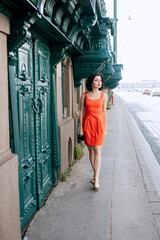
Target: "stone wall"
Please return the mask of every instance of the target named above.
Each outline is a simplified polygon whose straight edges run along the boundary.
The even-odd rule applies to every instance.
[[[0,87],[0,132],[0,240],[21,240],[20,222],[19,199],[19,195],[18,172],[18,159],[16,155],[12,154],[10,150],[9,137],[9,122],[8,99],[8,73],[7,50],[7,36],[10,32],[10,27],[9,20],[7,17],[0,13]]]

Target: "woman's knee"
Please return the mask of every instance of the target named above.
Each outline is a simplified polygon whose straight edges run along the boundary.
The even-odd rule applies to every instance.
[[[94,155],[94,148],[90,146],[89,148],[88,146],[89,153],[90,155]]]
[[[90,155],[93,156],[94,156],[94,150],[92,148],[89,152]]]
[[[102,148],[98,147],[96,148],[95,149],[95,156],[100,156],[101,154],[101,149]]]

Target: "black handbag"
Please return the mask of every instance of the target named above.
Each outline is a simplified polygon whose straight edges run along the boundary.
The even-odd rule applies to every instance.
[[[85,140],[85,136],[84,133],[81,137],[79,134],[78,139],[78,141],[84,141]]]

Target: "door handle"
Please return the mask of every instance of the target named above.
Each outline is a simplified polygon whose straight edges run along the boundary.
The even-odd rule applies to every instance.
[[[41,99],[37,98],[33,99],[35,98],[32,98],[32,107],[35,113],[40,114],[42,114],[43,110],[42,108],[43,106]]]
[[[41,108],[43,107],[42,100],[40,99],[38,99],[39,112],[37,113],[42,114],[43,109]]]
[[[46,151],[47,153],[46,149],[42,149],[42,151],[45,155]]]

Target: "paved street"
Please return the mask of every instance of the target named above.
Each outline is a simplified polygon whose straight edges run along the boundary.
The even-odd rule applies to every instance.
[[[100,180],[101,189],[98,191],[93,190],[90,180],[93,176],[88,158],[88,154],[86,148],[84,157],[76,162],[69,177],[67,178],[67,182],[59,182],[58,186],[54,188],[47,201],[45,206],[37,213],[34,219],[31,223],[24,238],[26,240],[84,240],[159,240],[160,228],[160,198],[157,192],[157,187],[153,182],[146,159],[146,153],[149,158],[148,161],[155,164],[155,158],[148,144],[127,110],[123,105],[119,97],[115,95],[114,100],[114,104],[108,112],[108,133],[105,140],[102,152],[102,164]]]

